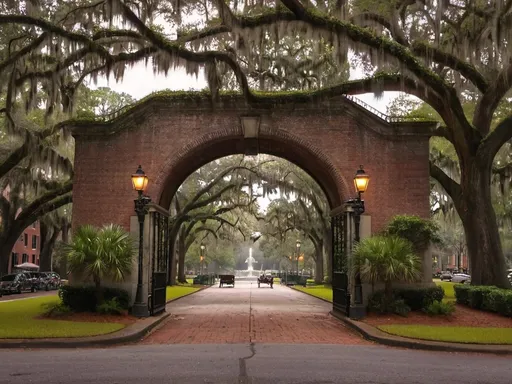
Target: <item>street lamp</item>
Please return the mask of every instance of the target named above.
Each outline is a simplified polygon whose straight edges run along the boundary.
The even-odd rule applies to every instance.
[[[203,272],[204,256],[205,245],[201,244],[200,247],[201,251],[200,260],[200,273],[202,276]]]
[[[132,309],[132,314],[137,317],[145,317],[149,316],[148,305],[144,302],[143,295],[143,239],[145,215],[148,213],[148,209],[147,205],[151,200],[148,196],[144,196],[143,193],[148,184],[148,179],[140,164],[135,173],[131,177],[133,187],[138,193],[138,197],[134,200],[135,206],[135,211],[137,215],[139,224],[139,241],[138,264],[138,278],[136,296],[135,302]]]
[[[297,240],[296,243],[297,252],[296,257],[296,263],[297,275],[299,275],[299,257],[301,244],[300,240]]]
[[[364,200],[361,199],[362,194],[366,192],[369,182],[369,175],[364,170],[362,164],[359,170],[357,170],[354,179],[354,185],[357,195],[357,197],[348,201],[349,204],[351,204],[354,214],[355,234],[354,238],[355,242],[360,242],[360,217],[365,211],[365,207]],[[355,294],[354,301],[358,306],[362,306],[363,302],[361,277],[358,271],[355,276],[354,293]]]

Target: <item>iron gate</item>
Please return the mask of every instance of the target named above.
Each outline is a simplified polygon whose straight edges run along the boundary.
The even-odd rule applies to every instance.
[[[169,255],[169,226],[168,217],[160,212],[155,211],[151,212],[153,228],[152,260],[151,287],[150,312],[151,315],[157,315],[165,311],[166,301],[166,292],[167,270]]]
[[[347,218],[346,214],[341,213],[331,218],[332,242],[332,278],[333,300],[333,309],[340,312],[346,316],[349,316],[350,300],[350,293],[348,289],[348,265],[346,251],[346,240],[344,235],[347,223]]]

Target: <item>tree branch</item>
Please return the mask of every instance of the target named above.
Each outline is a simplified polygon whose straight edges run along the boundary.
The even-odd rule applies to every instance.
[[[512,86],[512,58],[507,65],[505,65],[498,75],[495,81],[483,95],[478,102],[475,110],[473,122],[474,126],[484,135],[488,134],[490,130],[492,121],[492,117],[500,102]]]
[[[32,42],[10,56],[2,62],[0,64],[0,73],[7,67],[15,62],[20,58],[25,55],[31,52],[44,42],[47,37],[48,37],[48,33],[42,33],[39,37],[32,41]]]
[[[35,200],[22,210],[22,211],[18,216],[16,220],[20,220],[22,223],[27,217],[31,217],[36,214],[43,214],[40,212],[44,211],[44,213],[50,212],[52,210],[47,210],[44,208],[47,203],[62,195],[66,194],[72,191],[72,187],[73,185],[72,181],[67,181],[69,182],[64,183],[61,187],[51,191],[47,192]]]
[[[440,168],[432,162],[430,162],[430,174],[442,187],[455,203],[457,198],[459,201],[462,197],[462,190],[459,184],[451,178]]]
[[[398,43],[404,46],[409,46],[409,43],[402,30],[396,25],[388,20],[388,18],[378,14],[370,12],[365,12],[352,17],[351,19],[354,24],[357,24],[357,22],[373,21],[379,24],[388,30],[392,37]]]
[[[491,165],[498,150],[508,141],[512,139],[512,115],[499,123],[498,126],[483,139],[478,149],[477,155],[483,160],[484,164]]]

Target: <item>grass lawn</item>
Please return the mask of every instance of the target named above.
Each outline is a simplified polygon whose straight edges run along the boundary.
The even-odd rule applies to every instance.
[[[333,295],[332,291],[332,287],[328,285],[318,285],[316,286],[309,286],[305,287],[301,286],[294,286],[294,289],[304,292],[313,296],[327,300],[331,302],[332,302]]]
[[[0,338],[46,338],[90,336],[110,333],[124,328],[125,324],[113,323],[87,322],[79,322],[62,320],[44,319],[34,319],[46,312],[46,306],[57,303],[61,300],[55,295],[14,301],[0,302]]]
[[[176,285],[174,286],[167,286],[166,289],[166,299],[167,301],[179,298],[180,297],[184,296],[190,293],[198,291],[200,289],[199,287],[182,285]]]
[[[418,339],[437,341],[484,344],[512,344],[512,328],[491,328],[469,327],[430,326],[424,325],[384,325],[377,327],[385,332],[395,335]]]
[[[445,281],[435,280],[434,281],[435,284],[442,287],[445,293],[445,295],[443,300],[444,302],[448,302],[455,301],[455,296],[454,287],[455,283]]]

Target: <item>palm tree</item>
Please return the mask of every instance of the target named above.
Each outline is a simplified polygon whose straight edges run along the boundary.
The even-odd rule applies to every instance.
[[[402,281],[409,282],[414,281],[419,277],[421,265],[419,257],[414,253],[412,244],[408,240],[395,236],[375,236],[366,238],[356,245],[353,256],[353,266],[354,272],[359,272],[362,279],[371,282],[373,291],[375,282],[382,281],[385,285],[385,295],[388,303],[392,302],[393,295],[392,288],[393,281]]]
[[[135,250],[132,237],[120,226],[112,224],[99,228],[90,225],[86,225],[78,228],[74,235],[71,243],[62,245],[67,259],[70,272],[76,272],[85,278],[91,278],[95,285],[96,291],[97,303],[99,304],[103,301],[101,283],[106,277],[115,281],[123,281],[130,272],[132,268],[133,258],[135,254]]]

